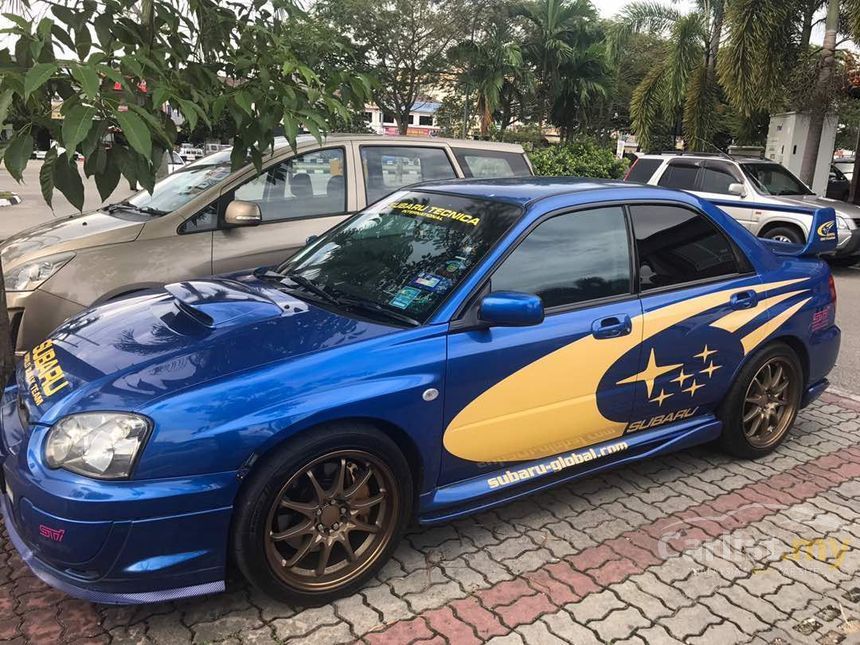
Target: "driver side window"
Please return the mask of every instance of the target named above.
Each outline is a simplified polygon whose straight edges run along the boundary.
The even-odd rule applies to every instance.
[[[514,291],[539,295],[546,309],[630,293],[631,283],[630,247],[623,207],[614,206],[564,214],[542,222],[519,244],[496,271],[491,280],[492,291]]]

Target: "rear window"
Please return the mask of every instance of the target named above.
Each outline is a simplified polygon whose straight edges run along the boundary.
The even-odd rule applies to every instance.
[[[455,178],[456,174],[444,148],[393,146],[361,146],[361,155],[365,177],[366,202],[370,204],[402,187],[421,182],[443,179]]]
[[[463,172],[465,177],[478,178],[495,178],[525,176],[533,175],[522,153],[487,150],[454,148],[454,152]]]
[[[700,166],[698,162],[683,160],[685,161],[674,161],[670,162],[658,181],[658,186],[683,190],[695,190]]]
[[[632,165],[625,179],[631,182],[647,183],[651,178],[662,163],[663,159],[645,158],[640,158]]]

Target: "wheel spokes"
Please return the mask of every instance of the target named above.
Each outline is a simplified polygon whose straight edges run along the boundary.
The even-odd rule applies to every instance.
[[[369,482],[374,473],[372,467],[368,465],[367,470],[354,483],[348,490],[344,492],[343,497],[345,500],[349,500]]]
[[[312,533],[313,525],[314,527],[313,521],[309,520],[304,520],[304,521],[289,529],[279,532],[270,532],[270,536],[273,541],[283,541],[298,536]]]
[[[317,576],[323,576],[328,566],[330,560],[334,542],[330,540],[324,542],[319,554],[319,558],[315,572]]]
[[[285,498],[280,501],[280,507],[295,511],[300,513],[313,520],[318,505],[313,503],[307,503],[294,501],[287,498]]]
[[[386,495],[384,491],[381,491],[380,493],[374,496],[359,500],[353,501],[350,504],[351,508],[357,511],[361,511],[369,509],[379,504],[385,500]]]
[[[310,551],[316,542],[315,536],[310,536],[296,552],[293,556],[284,563],[284,566],[288,568],[292,568],[302,560]]]
[[[322,503],[325,500],[326,496],[325,492],[311,469],[307,470],[307,475],[311,482],[315,492],[317,501],[318,503]]]

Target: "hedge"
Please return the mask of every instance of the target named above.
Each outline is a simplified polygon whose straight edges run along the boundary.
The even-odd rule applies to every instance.
[[[595,178],[616,179],[622,178],[628,166],[628,161],[616,158],[612,151],[599,146],[596,142],[589,140],[578,140],[569,143],[553,145],[530,152],[529,157],[537,175],[556,176],[578,176]]]

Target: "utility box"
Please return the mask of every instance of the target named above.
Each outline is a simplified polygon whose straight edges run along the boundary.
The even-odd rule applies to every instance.
[[[796,112],[787,112],[771,116],[770,121],[765,156],[769,159],[777,162],[789,169],[794,175],[800,176],[801,168],[809,127],[810,117],[808,113]],[[824,196],[826,192],[837,131],[837,115],[829,114],[825,119],[813,182],[811,188],[817,195]]]

